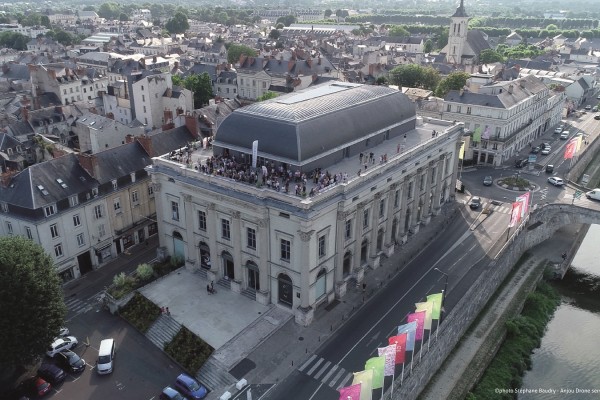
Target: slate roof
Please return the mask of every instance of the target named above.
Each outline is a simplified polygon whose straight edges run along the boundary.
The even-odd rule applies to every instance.
[[[103,183],[109,182],[119,177],[125,176],[131,173],[142,170],[147,166],[151,164],[151,158],[137,140],[117,147],[96,153],[95,155],[98,167],[98,172],[95,177],[98,182]]]
[[[39,104],[41,108],[49,107],[54,106],[61,105],[62,103],[60,99],[55,93],[51,92],[47,92],[40,94],[38,97]]]
[[[7,71],[2,73],[2,78],[9,80],[23,80],[30,81],[30,74],[28,66],[24,64],[8,63],[2,68],[6,67]]]
[[[513,59],[508,59],[506,62],[507,67],[512,67],[518,64],[521,68],[525,68],[543,70],[550,70],[552,67],[552,61],[531,60]]]
[[[210,76],[211,80],[214,80],[216,75],[216,66],[214,65],[205,64],[201,63],[196,63],[186,71],[183,73],[183,77],[187,77],[187,76],[196,74],[199,75],[206,73]]]
[[[583,77],[577,80],[578,84],[579,83],[583,90],[588,90],[589,88],[589,86],[585,79]]]
[[[195,140],[195,138],[185,125],[173,129],[157,133],[150,136],[153,154],[150,155],[154,157],[166,154],[174,150],[184,147],[187,143]]]
[[[228,146],[251,149],[253,140],[258,140],[260,152],[295,161],[305,161],[336,148],[342,143],[351,143],[359,141],[367,134],[390,128],[414,113],[414,106],[407,97],[398,91],[387,87],[363,85],[344,82],[335,82],[316,86],[290,94],[237,109],[220,124],[213,145],[224,148]]]
[[[482,32],[478,30],[469,30],[467,33],[467,42],[475,54],[479,55],[483,50],[490,49],[490,45],[485,38]]]
[[[466,13],[464,6],[464,0],[461,0],[459,7],[458,6],[455,12],[452,16],[453,17],[468,17],[468,15]]]

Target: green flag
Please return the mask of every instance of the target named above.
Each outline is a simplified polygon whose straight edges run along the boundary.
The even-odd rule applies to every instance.
[[[424,323],[424,329],[427,329],[431,330],[433,311],[433,303],[428,301],[427,302],[417,303],[415,303],[417,313],[419,311],[425,311],[426,313]]]
[[[352,373],[354,374],[352,385],[361,384],[360,393],[360,400],[372,400],[372,391],[373,371],[369,369],[368,370]]]
[[[433,303],[432,319],[440,320],[440,317],[443,298],[443,293],[435,293],[437,294],[432,294],[427,296],[427,301]]]
[[[381,356],[379,357],[374,357],[368,360],[365,364],[365,370],[372,370],[373,372],[372,389],[382,388],[384,384],[384,379],[385,373],[384,375],[385,365],[385,356]]]
[[[474,143],[477,143],[481,141],[481,127],[479,127],[475,129],[473,133],[472,139]]]

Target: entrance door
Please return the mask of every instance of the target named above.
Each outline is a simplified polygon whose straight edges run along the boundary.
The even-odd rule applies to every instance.
[[[293,291],[292,282],[288,275],[284,274],[280,274],[278,277],[278,302],[287,306],[292,307],[293,305]]]
[[[248,287],[249,289],[253,289],[257,291],[260,290],[259,277],[259,270],[255,263],[251,262],[247,262],[248,283]]]
[[[224,273],[224,277],[226,277],[230,280],[235,280],[234,264],[232,256],[227,252],[224,252],[222,256],[223,258]]]
[[[173,256],[181,260],[185,260],[184,245],[183,238],[179,232],[174,232],[173,235]]]
[[[77,257],[79,268],[81,275],[84,275],[89,272],[93,269],[92,263],[91,256],[89,251],[86,252],[81,254],[77,256]]]
[[[210,252],[208,245],[204,242],[200,242],[199,247],[200,251],[201,267],[205,269],[209,270],[211,269],[211,265]]]
[[[317,276],[317,279],[315,285],[315,298],[318,299],[322,296],[325,295],[326,289],[326,270],[322,269]]]

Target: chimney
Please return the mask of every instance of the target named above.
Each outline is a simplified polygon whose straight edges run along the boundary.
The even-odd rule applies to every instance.
[[[99,176],[99,169],[97,161],[96,156],[92,154],[93,155],[82,153],[77,153],[77,158],[78,156],[79,163],[91,176],[95,178]]]
[[[28,112],[29,111],[28,107],[23,106],[21,110],[21,114],[22,116],[23,122],[27,122],[29,117]]]
[[[130,143],[134,142],[135,138],[133,135],[129,134],[127,134],[125,138],[125,143]]]
[[[194,115],[186,114],[185,117],[185,125],[195,139],[200,139],[200,136],[198,126],[198,122],[195,116]]]
[[[511,83],[508,87],[508,93],[511,94],[513,93],[513,86]]]
[[[9,186],[13,176],[17,174],[20,171],[9,169],[11,168],[7,168],[6,172],[2,173],[0,176],[0,184],[5,188]]]
[[[145,150],[151,158],[157,156],[153,151],[152,141],[150,137],[146,135],[142,135],[135,138]]]
[[[145,59],[144,57],[140,59],[139,62],[143,69],[147,68],[146,67]]]
[[[168,123],[173,121],[173,112],[170,110],[165,109],[163,113],[163,119],[165,124],[169,124]]]

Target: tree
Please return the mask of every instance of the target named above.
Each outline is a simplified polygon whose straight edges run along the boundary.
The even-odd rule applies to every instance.
[[[437,38],[436,45],[438,49],[442,49],[447,45],[449,37],[449,33],[447,29],[443,29],[439,34]]]
[[[427,39],[424,44],[424,48],[423,49],[424,53],[431,53],[433,50],[433,46],[434,48],[433,42],[431,39]]]
[[[257,52],[253,49],[245,45],[235,44],[231,43],[228,48],[228,61],[230,64],[234,64],[238,62],[241,55],[244,54],[253,57],[257,55]]]
[[[59,31],[55,32],[54,39],[61,44],[65,46],[69,46],[72,45],[75,41],[74,37],[70,33],[63,30],[57,30]]]
[[[325,18],[329,18],[332,14],[333,13],[331,9],[326,9],[324,15]]]
[[[557,30],[558,28],[558,26],[554,24],[550,24],[546,26],[546,30],[550,31],[553,30]]]
[[[283,26],[289,26],[292,24],[297,22],[297,18],[293,15],[288,15],[278,18],[276,21],[276,23],[281,23],[285,25]]]
[[[27,44],[31,39],[27,36],[23,35],[19,33],[6,31],[0,33],[0,47],[11,48],[17,50],[27,50]]]
[[[434,69],[430,67],[425,67],[415,64],[408,64],[396,67],[390,71],[389,79],[391,84],[401,86],[408,87],[421,88],[434,91],[440,80],[439,73]]]
[[[199,75],[198,74],[190,75],[183,80],[183,86],[190,90],[194,93],[194,102],[195,108],[200,108],[208,104],[209,100],[213,98],[212,84],[210,76],[206,72]]]
[[[2,318],[0,318],[0,342],[3,352],[0,362],[3,371],[14,370],[17,366],[26,365],[32,362],[44,352],[57,334],[64,321],[66,310],[60,279],[50,257],[41,246],[30,240],[17,236],[0,236],[0,277],[2,284],[0,295],[0,306],[2,310]]]
[[[99,8],[97,13],[101,18],[105,18],[111,20],[119,19],[118,18],[121,12],[121,8],[118,3],[111,2],[103,3]]]
[[[497,62],[503,62],[504,60],[503,56],[498,52],[492,49],[486,49],[481,51],[479,57],[479,61],[481,64],[485,64]]]
[[[439,97],[443,97],[451,90],[460,90],[465,86],[467,79],[471,76],[467,73],[463,72],[451,72],[448,76],[441,80],[436,91],[436,95]]]
[[[277,97],[277,94],[273,92],[269,91],[267,91],[262,95],[257,98],[257,101],[263,101],[275,98]]]
[[[51,28],[51,24],[48,16],[44,15],[41,15],[40,18],[40,24],[45,27],[49,29]]]
[[[384,76],[381,76],[376,79],[376,85],[387,85],[388,81],[387,80]]]
[[[410,33],[400,25],[395,25],[391,27],[390,28],[388,32],[389,36],[394,37],[405,37],[410,35]]]
[[[165,29],[170,33],[174,33],[179,34],[184,33],[190,28],[187,16],[183,12],[178,12],[170,19],[169,19],[165,25]]]
[[[119,21],[126,22],[124,21],[129,21],[129,17],[128,15],[124,13],[120,13],[119,17]]]
[[[276,40],[280,37],[281,33],[276,29],[272,29],[269,34],[269,38]]]
[[[95,7],[91,5],[86,5],[88,6],[83,7],[83,11],[96,11]]]

